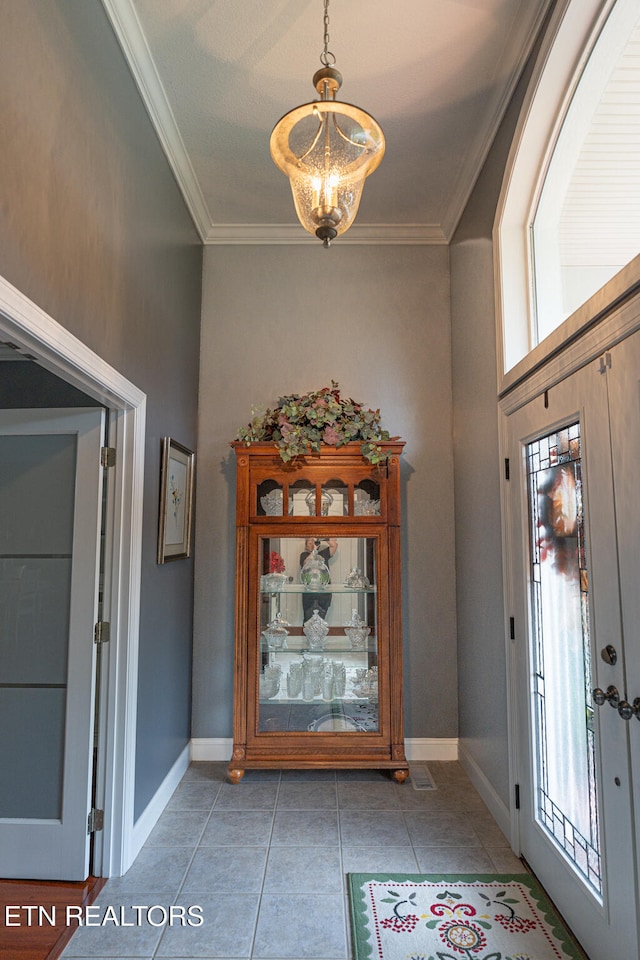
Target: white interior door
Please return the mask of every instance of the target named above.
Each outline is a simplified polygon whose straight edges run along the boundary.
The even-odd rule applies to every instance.
[[[594,688],[625,690],[625,651],[619,595],[617,537],[608,408],[606,369],[597,360],[509,416],[512,527],[511,560],[515,603],[517,695],[522,707],[519,753],[521,851],[593,960],[610,956],[613,943],[616,955],[639,960],[633,842],[633,789],[628,758],[629,724],[620,719],[613,696],[598,709],[591,696]]]
[[[93,632],[97,614],[102,490],[101,446],[103,442],[104,411],[98,409],[0,410],[0,730],[0,876],[11,878],[84,880],[89,870],[89,840],[86,824],[90,806],[93,740],[94,658]]]

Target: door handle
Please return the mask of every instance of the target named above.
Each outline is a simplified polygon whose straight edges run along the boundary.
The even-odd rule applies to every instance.
[[[636,697],[632,704],[625,700],[621,700],[619,692],[615,686],[609,685],[606,691],[596,687],[593,691],[593,698],[595,703],[600,706],[607,702],[618,711],[621,718],[628,721],[634,717],[640,721],[640,697]]]
[[[605,693],[600,687],[593,690],[593,697],[594,701],[598,706],[602,706],[605,702],[609,702],[610,706],[617,708],[620,701],[619,692],[615,686],[609,685]]]
[[[625,720],[630,720],[634,715],[640,722],[640,697],[636,697],[632,704],[631,704],[624,700],[619,703],[618,708],[619,715]]]
[[[621,700],[618,705],[618,712],[621,718],[627,721],[631,719],[636,713],[636,707],[632,705],[626,700]]]

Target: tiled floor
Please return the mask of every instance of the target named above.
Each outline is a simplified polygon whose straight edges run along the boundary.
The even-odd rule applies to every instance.
[[[226,764],[193,763],[132,867],[124,877],[110,880],[99,897],[100,908],[115,907],[104,926],[85,926],[77,931],[63,955],[67,958],[219,958],[346,960],[350,955],[346,882],[347,872],[383,871],[434,872],[508,872],[525,871],[458,763],[428,763],[438,789],[417,791],[409,782],[399,786],[378,771],[253,771],[235,786],[225,781]],[[155,909],[133,912],[132,905]],[[172,904],[174,923],[168,923]],[[205,922],[194,925],[201,914]]]

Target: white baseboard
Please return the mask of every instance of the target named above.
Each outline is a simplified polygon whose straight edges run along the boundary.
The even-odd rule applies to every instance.
[[[220,761],[229,762],[232,754],[233,742],[232,738],[192,738],[191,743],[191,761]]]
[[[454,760],[458,759],[458,738],[417,738],[405,740],[405,748],[407,759],[411,761],[419,761]],[[191,759],[195,761],[230,761],[233,743],[231,738],[194,738],[191,742]]]
[[[407,760],[416,762],[421,761],[454,761],[458,759],[458,738],[410,738],[405,740],[405,749]]]
[[[508,807],[497,793],[495,789],[471,755],[465,747],[464,740],[459,743],[459,760],[482,799],[488,808],[499,827],[511,843],[511,820],[510,811]]]
[[[175,762],[151,800],[134,825],[131,835],[131,842],[125,867],[125,871],[132,864],[151,832],[187,769],[189,765],[191,752],[189,743],[187,744]]]

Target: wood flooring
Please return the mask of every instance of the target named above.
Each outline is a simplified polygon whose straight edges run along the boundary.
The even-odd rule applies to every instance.
[[[0,960],[57,960],[69,941],[77,926],[73,921],[73,909],[91,904],[96,899],[106,880],[90,877],[85,882],[76,882],[0,880]]]

